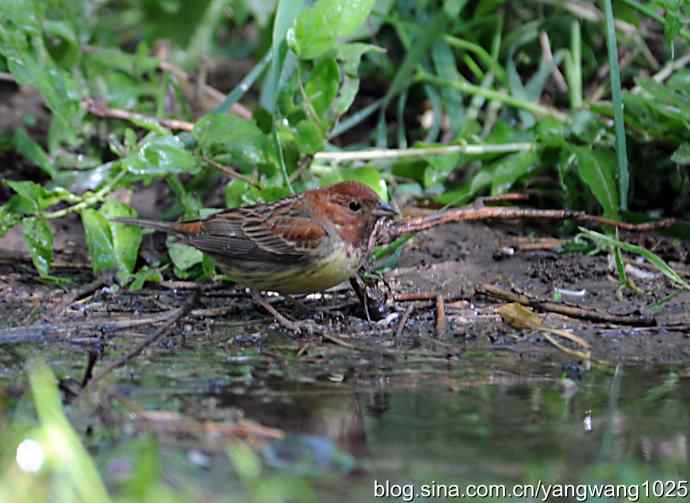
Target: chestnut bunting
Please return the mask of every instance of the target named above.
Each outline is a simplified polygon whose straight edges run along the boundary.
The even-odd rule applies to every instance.
[[[192,246],[213,257],[221,270],[241,285],[256,290],[275,291],[284,294],[298,294],[322,291],[354,277],[367,258],[370,237],[379,219],[397,214],[393,208],[380,200],[376,193],[367,186],[357,182],[347,181],[324,188],[309,191],[271,203],[225,210],[203,219],[176,223],[171,223],[125,218],[112,219],[117,222],[152,228],[176,235],[184,243]]]

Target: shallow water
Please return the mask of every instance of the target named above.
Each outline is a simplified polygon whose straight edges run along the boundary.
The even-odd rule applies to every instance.
[[[387,494],[390,501],[423,501],[422,493],[442,495],[470,489],[502,500],[500,490],[509,495],[515,484],[542,484],[540,498],[552,484],[583,484],[572,487],[569,500],[580,500],[585,488],[607,483],[624,484],[632,500],[644,493],[682,495],[688,476],[688,433],[690,429],[690,372],[684,367],[624,367],[585,371],[581,367],[552,360],[530,361],[510,352],[498,351],[462,356],[456,359],[418,358],[394,362],[381,356],[343,354],[329,350],[298,359],[276,351],[270,357],[253,349],[226,352],[205,343],[185,349],[163,350],[121,371],[111,386],[131,404],[145,411],[172,411],[197,420],[222,421],[241,410],[246,418],[284,431],[286,436],[258,448],[269,474],[304,476],[321,501],[374,501]],[[242,485],[233,475],[224,452],[198,445],[192,438],[159,434],[163,479],[175,485],[194,485],[196,497],[224,500],[229,493],[242,500]],[[118,415],[109,423],[70,405],[67,412],[115,491],[119,480],[130,474],[146,433]],[[84,364],[66,352],[55,354],[51,363],[60,375],[77,374]],[[19,409],[27,408],[28,392],[11,407],[2,409],[4,424]],[[13,384],[4,378],[0,383],[6,387]]]

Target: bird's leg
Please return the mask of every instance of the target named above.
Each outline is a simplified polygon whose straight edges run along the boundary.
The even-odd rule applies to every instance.
[[[359,300],[360,304],[363,308],[368,322],[372,320],[369,312],[368,299],[366,292],[366,287],[359,283],[363,281],[358,274],[350,278],[350,283],[355,293]]]
[[[319,327],[313,320],[299,321],[294,321],[289,319],[278,311],[257,292],[250,289],[249,291],[254,303],[263,308],[281,325],[291,331],[299,333],[305,331],[310,334],[319,331]]]
[[[383,319],[388,313],[388,307],[386,304],[386,296],[381,290],[374,285],[370,287],[358,274],[350,279],[350,283],[358,298],[367,320],[370,321],[377,321]]]

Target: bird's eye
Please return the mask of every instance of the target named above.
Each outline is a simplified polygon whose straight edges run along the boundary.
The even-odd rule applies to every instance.
[[[361,208],[361,204],[357,201],[350,201],[348,207],[349,205],[349,209],[354,212],[358,212]]]

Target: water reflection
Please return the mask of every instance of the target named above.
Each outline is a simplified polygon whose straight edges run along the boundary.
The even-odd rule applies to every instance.
[[[395,363],[363,358],[356,360],[319,359],[286,363],[255,352],[240,358],[200,346],[193,350],[172,352],[134,363],[114,386],[133,403],[147,411],[175,411],[195,419],[219,420],[240,409],[246,418],[286,432],[288,441],[272,450],[272,466],[281,471],[281,461],[313,453],[313,461],[326,469],[321,473],[307,471],[324,501],[373,501],[374,481],[397,483],[511,484],[541,481],[552,483],[589,483],[602,480],[629,484],[647,480],[687,478],[690,423],[690,381],[687,369],[666,367],[628,367],[612,371],[571,372],[572,368],[549,360],[537,363],[508,355],[489,354],[468,356],[452,363]],[[164,464],[173,479],[178,470],[203,481],[204,488],[221,493],[227,480],[227,460],[222,454],[199,451],[204,448],[166,438],[162,447],[169,458],[180,462]],[[82,369],[66,357],[62,375]],[[330,448],[330,443],[350,455],[354,465]],[[204,463],[195,463],[189,453],[204,454]],[[0,406],[14,403],[0,395]],[[0,416],[11,414],[12,404]]]
[[[569,384],[541,373],[513,373],[465,367],[441,372],[402,373],[397,376],[367,375],[342,384],[272,382],[272,393],[258,401],[250,392],[240,395],[222,394],[223,405],[243,408],[249,417],[292,433],[327,437],[356,458],[365,475],[354,479],[351,490],[369,497],[375,480],[471,483],[516,483],[534,480],[557,482],[589,482],[603,477],[628,483],[649,478],[680,477],[688,471],[687,434],[690,424],[688,404],[690,381],[676,378],[669,387],[669,368],[629,368],[614,375],[596,370]]]

